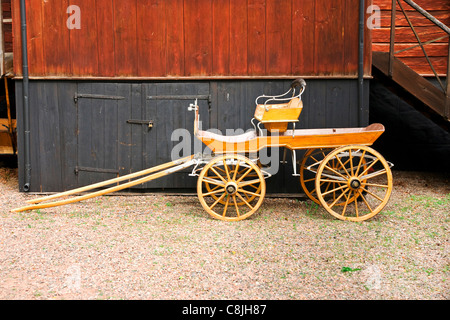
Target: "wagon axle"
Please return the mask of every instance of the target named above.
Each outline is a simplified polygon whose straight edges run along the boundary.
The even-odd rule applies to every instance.
[[[228,195],[234,195],[236,192],[238,188],[236,183],[232,181],[233,182],[228,182],[225,188],[226,191]]]
[[[358,190],[361,186],[361,181],[357,178],[353,177],[355,178],[351,178],[348,182],[349,187],[353,190]]]

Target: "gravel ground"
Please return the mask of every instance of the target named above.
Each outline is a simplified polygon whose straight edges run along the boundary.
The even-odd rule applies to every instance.
[[[382,212],[370,220],[360,223],[346,222],[335,219],[311,201],[288,198],[278,199],[266,198],[259,211],[249,219],[233,223],[212,219],[202,208],[196,196],[165,196],[156,194],[144,196],[106,196],[66,206],[21,213],[11,213],[10,209],[24,205],[24,201],[37,196],[17,192],[17,169],[0,168],[0,299],[84,299],[266,299],[270,300],[335,299],[398,299],[445,300],[450,298],[449,265],[449,237],[450,177],[444,174],[394,171],[394,189],[389,203]]]

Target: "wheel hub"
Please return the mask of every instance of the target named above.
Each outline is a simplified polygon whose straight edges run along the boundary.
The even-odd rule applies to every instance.
[[[349,181],[349,187],[354,190],[358,190],[361,186],[361,183],[359,179],[357,178],[351,178]]]
[[[226,191],[228,195],[234,195],[236,193],[238,188],[236,183],[234,182],[228,182],[225,187],[225,191]]]

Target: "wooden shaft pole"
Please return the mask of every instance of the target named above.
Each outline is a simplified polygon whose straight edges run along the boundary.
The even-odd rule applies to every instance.
[[[100,196],[117,191],[136,185],[148,182],[148,181],[156,179],[180,170],[192,165],[192,161],[188,161],[176,167],[172,168],[156,173],[150,175],[136,180],[131,182],[126,183],[116,186],[90,193],[85,195],[79,196],[73,198],[62,200],[46,203],[36,204],[22,207],[10,210],[13,212],[18,212],[30,210],[46,208],[64,205]]]
[[[79,193],[98,188],[115,183],[148,174],[158,171],[163,170],[188,161],[192,159],[195,156],[193,155],[187,157],[157,166],[137,172],[120,177],[89,185],[60,193],[48,196],[30,200],[26,201],[28,203],[33,204],[54,199]]]

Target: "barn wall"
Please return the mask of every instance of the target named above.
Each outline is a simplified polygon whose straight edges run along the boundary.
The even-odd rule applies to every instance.
[[[443,38],[424,46],[426,51],[437,73],[445,76],[447,69],[448,46],[449,40],[444,31],[407,4],[402,1],[402,5],[406,12],[422,43],[440,38]],[[377,29],[373,29],[372,34],[373,43],[372,48],[373,51],[389,52],[392,0],[374,0],[373,3],[381,8],[381,26]],[[395,52],[419,44],[400,7],[397,2],[396,11]],[[416,46],[416,48],[399,53],[395,55],[404,63],[421,75],[426,76],[434,75],[432,70],[429,65],[421,48]],[[415,0],[416,3],[446,25],[450,25],[450,1],[446,0]]]
[[[44,0],[27,0],[27,14],[29,73],[32,78],[100,77],[105,78],[157,78],[266,77],[270,78],[299,76],[320,77],[356,77],[358,73],[358,26],[359,0],[167,0],[163,1],[115,0]],[[17,77],[22,74],[19,0],[13,0],[14,42],[14,70]],[[80,29],[68,29],[67,23],[75,14],[66,12],[70,4],[80,7]],[[366,51],[364,65],[365,76],[370,76],[371,61],[370,44],[370,31],[366,28]],[[370,5],[372,1],[366,0],[366,6]]]
[[[181,99],[159,100],[154,97],[164,95],[189,95],[210,96],[210,103],[207,98],[199,100],[203,129],[216,128],[225,134],[227,129],[250,129],[255,106],[255,98],[261,94],[281,94],[289,88],[290,80],[176,81],[140,82],[72,81],[43,81],[31,80],[30,84],[31,154],[31,192],[50,192],[70,189],[143,169],[170,161],[171,150],[179,141],[171,141],[172,132],[179,128],[186,128],[192,133],[193,113],[186,110],[191,101]],[[297,128],[319,128],[364,126],[368,124],[368,83],[365,84],[365,100],[361,124],[359,118],[357,91],[358,85],[356,80],[322,80],[307,80],[307,90],[303,96],[304,106]],[[164,190],[194,190],[196,179],[188,176],[189,169],[137,187],[141,189]],[[291,177],[292,168],[290,163],[280,167],[280,171],[268,181],[268,192],[301,192],[298,177]],[[17,99],[19,162],[19,187],[24,186],[23,131],[23,110],[22,99]],[[153,127],[149,128],[147,124],[128,123],[127,120],[153,120]],[[19,98],[22,94],[22,81],[16,80],[16,93]],[[298,151],[299,158],[303,152]]]

